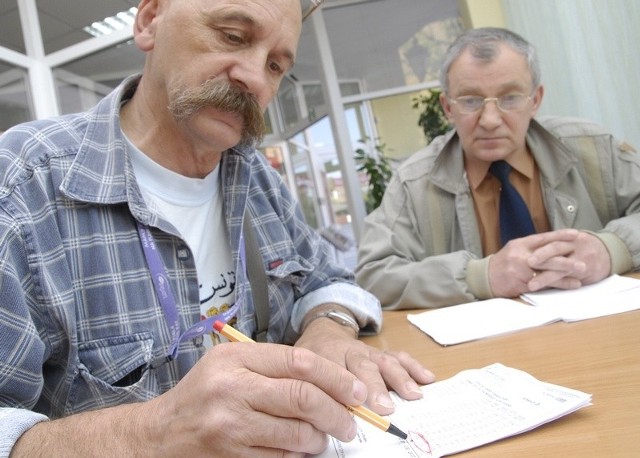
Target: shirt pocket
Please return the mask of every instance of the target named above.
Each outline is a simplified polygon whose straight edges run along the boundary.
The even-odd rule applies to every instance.
[[[90,409],[101,408],[125,403],[145,401],[156,397],[160,392],[155,370],[151,370],[149,364],[152,359],[153,338],[151,333],[138,333],[133,335],[112,337],[80,343],[78,347],[78,360],[73,373],[74,377],[65,410],[66,415]]]

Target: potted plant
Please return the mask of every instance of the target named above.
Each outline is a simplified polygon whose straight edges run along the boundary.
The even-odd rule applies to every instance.
[[[423,130],[427,144],[429,144],[434,138],[447,132],[451,127],[446,117],[439,101],[441,91],[436,89],[432,89],[422,93],[417,97],[413,99],[413,108],[421,110],[419,117],[418,124]]]
[[[368,178],[368,190],[365,196],[365,205],[368,214],[379,206],[382,200],[388,182],[392,175],[393,171],[390,159],[385,154],[386,145],[377,141],[371,146],[368,138],[358,140],[363,146],[355,150],[355,159],[357,166],[357,170],[366,174]]]

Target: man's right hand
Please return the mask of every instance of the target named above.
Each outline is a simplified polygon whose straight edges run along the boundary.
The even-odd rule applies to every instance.
[[[554,231],[536,234],[510,241],[499,251],[493,255],[489,261],[489,280],[493,295],[497,297],[516,297],[526,292],[553,287],[563,289],[574,289],[581,286],[587,267],[586,262],[574,254],[580,251],[581,234],[586,234],[574,229],[562,229]]]
[[[274,344],[228,343],[213,347],[173,389],[148,402],[88,412],[36,425],[24,434],[15,445],[12,456],[98,455],[103,456],[196,456],[251,457],[288,456],[302,456],[322,452],[327,444],[327,433],[343,441],[351,441],[356,436],[356,423],[344,405],[361,405],[367,397],[367,387],[344,368],[305,349]]]

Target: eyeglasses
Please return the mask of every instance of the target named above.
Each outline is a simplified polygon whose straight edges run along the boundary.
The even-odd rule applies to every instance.
[[[311,0],[311,3],[307,9],[303,12],[302,17],[302,21],[304,22],[318,7],[322,4],[324,0]]]
[[[499,97],[486,98],[471,95],[458,97],[454,99],[450,99],[450,102],[457,105],[461,113],[470,114],[474,114],[483,109],[486,103],[493,101],[502,112],[513,112],[523,110],[531,98],[532,97],[524,94],[509,94]]]

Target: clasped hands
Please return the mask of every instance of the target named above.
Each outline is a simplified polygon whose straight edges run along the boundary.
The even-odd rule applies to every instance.
[[[240,343],[220,344],[209,350],[177,386],[155,399],[139,405],[152,414],[144,417],[153,421],[150,428],[154,437],[152,454],[192,456],[254,457],[303,457],[309,453],[319,453],[327,446],[327,433],[343,441],[351,441],[356,435],[355,421],[344,405],[365,405],[378,414],[387,415],[395,410],[387,390],[392,389],[405,399],[416,399],[422,396],[419,385],[433,382],[434,375],[405,352],[383,352],[354,339],[353,330],[325,318],[311,322],[294,347],[274,344]]]
[[[516,297],[523,293],[541,290],[546,288],[573,289],[602,280],[611,274],[611,261],[608,251],[600,239],[591,233],[572,229],[561,229],[512,240],[489,259],[489,283],[495,297]]]

